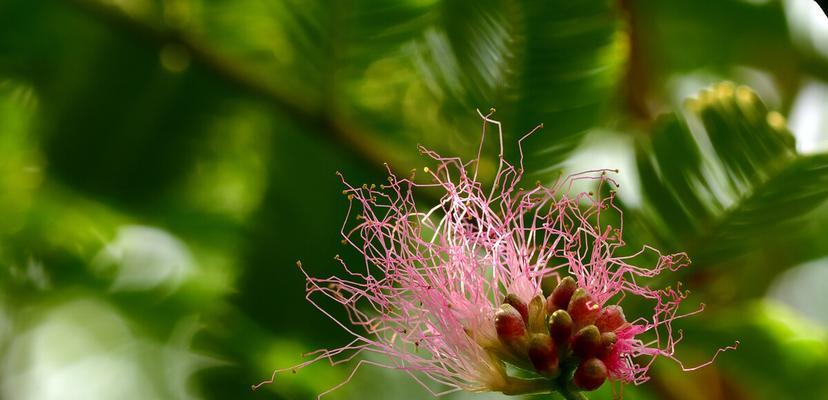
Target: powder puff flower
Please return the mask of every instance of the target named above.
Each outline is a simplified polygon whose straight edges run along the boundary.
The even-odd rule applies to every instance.
[[[690,262],[684,253],[664,255],[649,246],[634,254],[623,255],[623,217],[613,202],[616,185],[605,170],[589,171],[567,177],[548,187],[538,183],[526,190],[518,186],[522,176],[522,149],[517,167],[504,160],[501,124],[481,114],[484,121],[483,138],[490,123],[498,128],[501,150],[494,179],[486,185],[478,177],[481,155],[469,162],[443,157],[422,147],[420,151],[436,162],[435,169],[424,168],[428,182],[395,176],[391,171],[386,185],[352,186],[343,179],[350,208],[342,229],[343,241],[359,252],[365,262],[350,266],[337,256],[342,268],[341,275],[322,278],[307,275],[307,299],[355,338],[342,348],[316,351],[306,363],[274,372],[298,369],[325,358],[335,365],[369,352],[382,356],[359,361],[347,380],[331,390],[347,383],[360,366],[368,364],[405,371],[435,396],[459,390],[476,392],[493,391],[511,394],[559,392],[568,398],[582,398],[581,391],[597,390],[607,379],[639,385],[648,379],[647,371],[656,357],[674,358],[674,347],[682,338],[672,330],[672,321],[701,311],[679,314],[679,306],[687,294],[677,289],[652,289],[640,281],[687,266]],[[619,302],[629,296],[641,297],[654,304],[652,312],[628,322]],[[316,295],[323,295],[344,306],[348,320],[340,319],[316,302]],[[438,205],[426,210],[415,199],[415,193],[440,191]],[[592,179],[595,192],[574,192],[573,183]],[[541,286],[545,280],[558,281],[556,288],[545,297]],[[632,262],[652,256],[656,265],[642,268]]]

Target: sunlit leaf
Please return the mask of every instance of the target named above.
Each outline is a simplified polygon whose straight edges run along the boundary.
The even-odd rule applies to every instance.
[[[801,156],[796,154],[793,137],[785,126],[784,118],[777,112],[768,110],[758,97],[746,87],[723,83],[689,101],[684,116],[671,115],[662,118],[651,137],[639,143],[638,166],[647,203],[652,207],[651,220],[660,237],[688,250],[696,262],[703,265],[723,264],[743,254],[766,248],[767,237],[753,233],[770,231],[805,215],[828,199],[828,154]],[[765,265],[778,271],[780,265]]]
[[[803,319],[792,310],[771,301],[755,301],[703,317],[701,322],[685,328],[687,340],[683,345],[686,349],[690,347],[700,360],[713,349],[730,343],[735,339],[740,341],[739,349],[721,354],[714,367],[720,372],[722,389],[733,392],[728,398],[775,399],[822,398],[828,394],[828,382],[815,378],[828,375],[828,336],[824,328]],[[699,387],[701,393],[710,393],[710,388]],[[692,379],[695,373],[686,375],[679,379]],[[748,383],[735,386],[734,381]],[[709,382],[696,382],[696,384],[709,384]]]

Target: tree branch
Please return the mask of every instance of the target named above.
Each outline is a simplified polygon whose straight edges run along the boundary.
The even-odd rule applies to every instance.
[[[278,87],[270,83],[242,62],[222,54],[189,34],[129,16],[116,7],[104,4],[95,0],[62,0],[61,2],[73,6],[112,29],[120,31],[161,48],[170,44],[175,44],[186,50],[192,61],[241,91],[266,102],[288,115],[296,123],[307,127],[321,138],[348,150],[367,166],[373,169],[381,168],[384,163],[404,167],[410,164],[388,145],[376,139],[381,136],[356,127],[354,123],[339,116],[334,116],[331,111],[302,97],[296,93],[286,93]]]

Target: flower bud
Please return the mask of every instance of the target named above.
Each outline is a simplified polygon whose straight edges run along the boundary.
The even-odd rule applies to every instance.
[[[546,305],[548,314],[551,314],[560,309],[567,309],[568,305],[573,294],[577,288],[577,282],[571,277],[566,277],[559,282],[557,287],[553,291],[547,299]]]
[[[578,288],[573,294],[567,310],[572,318],[576,329],[594,323],[600,313],[600,306],[594,302],[591,296],[582,288]]]
[[[593,325],[588,325],[577,332],[573,337],[572,344],[574,353],[582,358],[590,358],[595,356],[601,348],[602,340],[601,334],[597,327]]]
[[[617,340],[617,335],[613,332],[603,332],[601,335],[601,343],[600,348],[597,354],[598,358],[604,359],[606,357],[611,353],[614,346]]]
[[[495,314],[495,326],[498,337],[503,344],[513,344],[524,336],[526,332],[525,324],[519,312],[512,306],[508,304],[503,304]]]
[[[574,373],[573,381],[576,386],[587,391],[591,391],[600,387],[605,381],[607,377],[607,369],[604,363],[600,360],[596,358],[593,358],[582,361]]]
[[[540,334],[533,335],[528,351],[528,355],[537,372],[549,378],[555,378],[560,374],[558,354],[555,347],[554,341],[548,335]]]
[[[626,322],[623,310],[619,305],[610,305],[603,309],[595,322],[595,324],[601,332],[613,332],[625,324]]]
[[[555,341],[560,344],[563,343],[567,343],[573,329],[573,321],[569,314],[564,310],[557,310],[550,316],[549,328],[550,334]]]
[[[538,295],[531,300],[528,306],[528,315],[529,315],[527,323],[529,331],[533,333],[546,333],[546,317],[545,300],[542,295]]]
[[[517,295],[509,293],[511,294],[507,294],[504,300],[504,304],[508,304],[515,308],[519,313],[523,319],[524,323],[528,322],[528,308],[527,304],[520,299]]]

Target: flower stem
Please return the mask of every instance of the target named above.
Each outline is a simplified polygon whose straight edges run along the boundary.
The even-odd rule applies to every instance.
[[[588,400],[586,396],[581,392],[576,390],[572,390],[565,386],[558,389],[558,391],[564,399],[569,400]]]
[[[507,377],[507,386],[499,390],[506,395],[514,395],[543,393],[558,392],[565,400],[589,400],[582,392],[565,382],[550,381],[545,379],[527,379]]]

